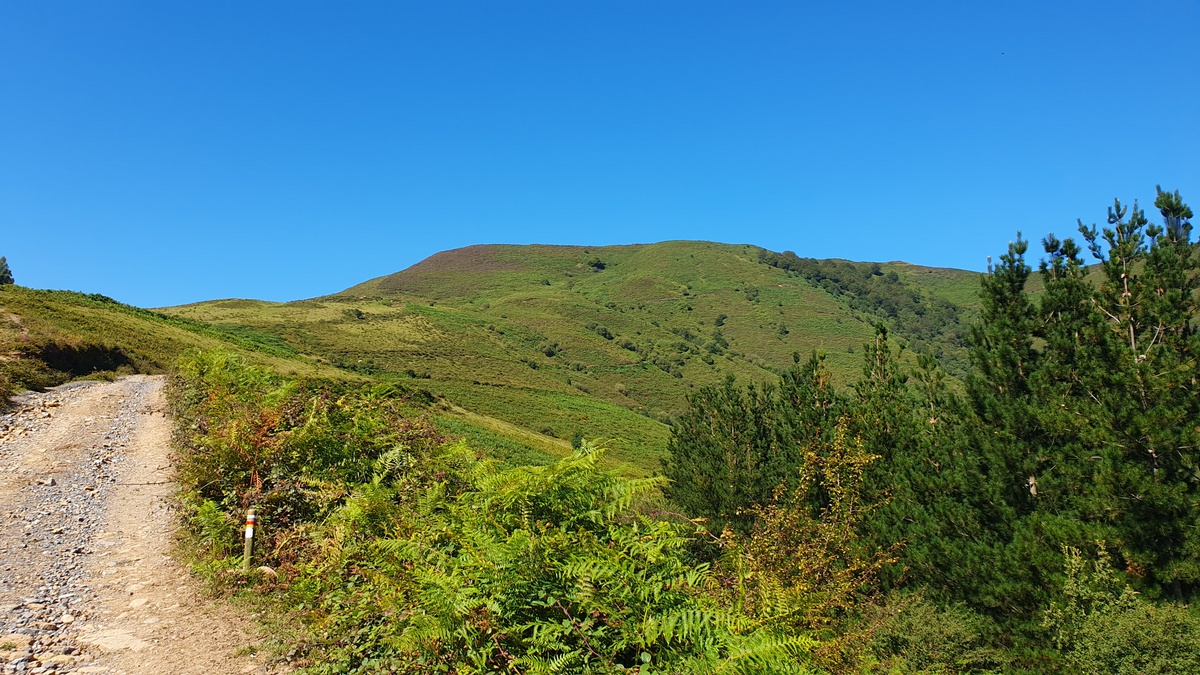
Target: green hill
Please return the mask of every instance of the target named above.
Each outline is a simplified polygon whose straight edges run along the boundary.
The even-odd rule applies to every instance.
[[[343,372],[320,364],[317,360],[302,356],[280,338],[243,327],[221,327],[125,305],[104,296],[62,291],[35,290],[13,285],[0,285],[0,396],[29,388],[41,388],[80,378],[105,378],[122,374],[167,372],[181,353],[191,349],[221,349],[241,354],[247,361],[289,374],[314,374],[345,377]]]
[[[731,375],[748,382],[768,382],[798,354],[822,349],[835,376],[844,385],[862,368],[858,350],[881,320],[916,350],[937,352],[951,368],[965,360],[960,331],[974,314],[978,274],[895,263],[878,264],[806,259],[749,246],[696,242],[666,242],[657,244],[604,247],[530,246],[476,246],[439,253],[399,273],[375,279],[328,297],[290,303],[225,300],[165,309],[164,314],[195,321],[230,334],[268,335],[296,353],[311,355],[326,364],[381,379],[417,379],[420,387],[452,401],[456,421],[550,456],[567,454],[572,436],[608,437],[614,459],[636,474],[655,470],[670,432],[665,422],[683,409],[687,392]]]

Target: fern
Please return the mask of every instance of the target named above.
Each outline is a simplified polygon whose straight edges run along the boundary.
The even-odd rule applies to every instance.
[[[415,421],[398,414],[381,392],[338,394],[272,378],[217,357],[198,357],[189,367],[194,391],[186,394],[197,427],[189,442],[189,469],[197,491],[211,496],[195,520],[200,531],[216,533],[228,508],[253,500],[278,519],[280,547],[269,553],[291,560],[287,598],[307,621],[313,673],[433,672],[610,673],[754,672],[800,673],[815,643],[769,626],[754,627],[746,616],[716,603],[711,588],[719,582],[710,566],[690,559],[696,526],[660,522],[635,511],[632,505],[663,488],[663,478],[630,479],[599,469],[604,449],[589,441],[557,464],[501,471],[464,444],[440,444]]]
[[[211,556],[218,559],[228,556],[232,545],[235,529],[235,523],[222,511],[216,503],[210,500],[204,500],[197,509],[195,514],[191,519],[192,523],[199,531],[201,543],[207,545]]]

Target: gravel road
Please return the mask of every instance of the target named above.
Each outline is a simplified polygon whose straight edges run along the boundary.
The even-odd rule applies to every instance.
[[[44,393],[19,395],[17,408],[0,419],[0,673],[277,673],[253,655],[261,635],[252,619],[203,595],[196,580],[170,556],[177,519],[171,507],[170,426],[160,376],[130,376],[111,383],[71,383]]]

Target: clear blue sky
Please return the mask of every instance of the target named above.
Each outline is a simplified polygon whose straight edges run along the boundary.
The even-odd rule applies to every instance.
[[[439,250],[477,243],[611,244],[681,239],[750,243],[806,255],[981,269],[1021,228],[1028,237],[1072,233],[1076,217],[1101,222],[1113,197],[1152,203],[1156,182],[1200,206],[1200,2],[855,3],[629,2],[23,2],[0,0],[0,250],[23,285],[98,292],[147,307],[226,297],[290,300],[324,294],[403,268]]]

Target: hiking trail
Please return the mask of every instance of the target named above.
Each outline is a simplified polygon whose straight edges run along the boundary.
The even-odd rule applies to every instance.
[[[79,382],[14,398],[18,407],[0,416],[0,673],[141,673],[204,674],[285,672],[254,655],[262,633],[252,617],[202,593],[200,582],[171,556],[178,517],[172,503],[171,424],[164,394],[165,377],[136,375],[109,382]]]

